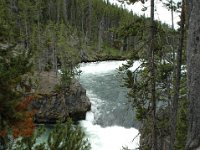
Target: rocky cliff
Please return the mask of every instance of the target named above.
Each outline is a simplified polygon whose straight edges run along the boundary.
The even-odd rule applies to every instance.
[[[50,93],[46,94],[39,94],[38,98],[32,102],[32,109],[36,109],[35,122],[38,123],[48,123],[46,124],[55,123],[59,120],[64,122],[68,117],[71,117],[73,121],[76,121],[85,119],[86,113],[86,112],[90,110],[91,106],[91,104],[87,96],[86,95],[86,91],[82,86],[77,80],[73,80],[72,83],[68,89],[64,90],[51,91]]]

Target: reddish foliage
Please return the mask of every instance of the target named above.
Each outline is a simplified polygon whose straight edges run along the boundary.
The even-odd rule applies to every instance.
[[[16,138],[20,136],[27,137],[33,136],[31,135],[33,134],[35,127],[35,123],[34,125],[33,120],[30,116],[30,118],[28,118],[18,122],[13,129],[13,137]]]
[[[16,110],[23,115],[23,118],[17,121],[13,127],[13,137],[16,138],[20,136],[27,137],[33,136],[31,135],[33,134],[35,127],[35,125],[33,121],[33,116],[34,116],[36,111],[35,110],[29,111],[28,112],[28,107],[30,103],[31,103],[34,98],[33,96],[28,96],[17,105]]]
[[[21,112],[22,111],[28,110],[27,109],[28,107],[31,102],[33,101],[34,97],[35,96],[29,96],[25,97],[22,101],[19,101],[21,102],[17,105],[16,110]]]
[[[5,137],[7,134],[7,130],[2,130],[4,131],[0,131],[0,137]]]

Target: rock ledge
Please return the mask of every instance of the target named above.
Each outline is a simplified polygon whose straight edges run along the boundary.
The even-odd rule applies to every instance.
[[[74,121],[84,120],[86,116],[86,112],[90,110],[91,108],[91,104],[88,97],[86,95],[86,91],[78,81],[74,80],[71,85],[69,89],[65,90],[62,90],[58,92],[52,92],[49,94],[40,94],[39,98],[33,101],[32,105],[32,109],[36,109],[37,111],[35,117],[35,122],[38,123],[52,124],[59,120],[65,122],[69,116]]]

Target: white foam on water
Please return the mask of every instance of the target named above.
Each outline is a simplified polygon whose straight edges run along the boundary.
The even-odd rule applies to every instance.
[[[129,70],[134,71],[143,63],[140,61],[135,61],[132,67],[129,68]]]
[[[99,75],[107,73],[111,71],[113,71],[117,69],[124,64],[126,64],[126,61],[103,61],[101,62],[84,63],[81,63],[79,69],[82,73],[87,74],[97,74]],[[133,71],[138,68],[141,64],[141,62],[139,61],[135,61],[132,67],[129,68],[129,70]]]
[[[94,97],[91,99],[92,105],[91,111],[87,112],[86,116],[86,120],[81,121],[80,124],[84,130],[89,141],[91,145],[91,150],[122,150],[123,147],[127,147],[130,149],[135,149],[139,147],[139,141],[138,130],[134,128],[126,128],[119,126],[101,127],[100,125],[96,124],[95,123],[95,122],[100,115],[98,108],[101,104],[101,103],[100,99],[96,98],[96,100]],[[87,95],[90,96],[95,96],[94,94],[92,95],[91,93]],[[133,140],[134,138],[134,142]]]
[[[139,141],[138,130],[134,128],[126,128],[119,126],[101,127],[100,125],[96,124],[95,123],[95,122],[101,114],[100,113],[99,107],[104,103],[103,100],[99,99],[96,95],[91,92],[93,91],[88,91],[87,94],[92,104],[91,109],[91,111],[87,112],[86,116],[86,120],[80,121],[81,126],[84,130],[91,146],[91,150],[122,150],[124,146],[125,147],[126,147],[133,150],[133,149],[137,149],[139,146]]]
[[[83,128],[91,145],[92,150],[122,150],[124,146],[130,149],[137,149],[139,146],[139,136],[137,136],[139,132],[137,129],[133,128],[127,128],[120,126],[115,126],[103,127],[97,124],[96,125],[96,121],[101,114],[99,109],[100,107],[104,102],[104,100],[102,100],[93,92],[95,91],[87,91],[87,94],[90,99],[92,105],[91,107],[91,111],[87,112],[86,116],[86,120],[80,121],[80,124]],[[113,71],[123,64],[127,62],[125,61],[107,61],[103,62],[87,63],[82,63],[80,66],[80,70],[81,70],[83,74],[98,74],[96,75],[102,74],[109,73],[107,72]],[[140,62],[135,62],[133,66],[129,69],[133,71],[140,65]]]
[[[101,115],[100,112],[99,107],[104,103],[101,99],[96,96],[98,95],[96,95],[91,91],[87,91],[87,96],[89,97],[91,104],[91,111],[87,112],[86,116],[86,120],[90,122],[95,123],[96,119],[97,121],[100,115]]]
[[[102,61],[104,62],[99,62],[85,63],[81,63],[80,66],[80,70],[85,74],[100,74],[105,73],[116,70],[119,67],[123,64],[127,62],[125,61]]]
[[[139,146],[139,141],[138,130],[134,128],[126,128],[118,126],[113,126],[104,128],[99,125],[96,125],[92,124],[92,122],[85,120],[87,121],[81,121],[80,123],[84,130],[91,145],[92,150],[122,150],[123,147],[126,147],[130,149],[137,149]],[[136,137],[135,139],[133,138]]]

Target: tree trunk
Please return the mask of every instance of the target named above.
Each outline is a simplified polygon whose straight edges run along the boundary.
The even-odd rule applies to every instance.
[[[91,39],[91,32],[92,18],[92,1],[90,0],[88,0],[88,11],[89,15],[88,16],[88,21],[87,19],[88,23],[88,28],[87,26],[88,31],[87,29],[88,33],[87,35],[88,37],[86,38]]]
[[[173,4],[173,0],[170,1],[171,7],[171,17],[172,25],[172,29],[174,29],[174,13]]]
[[[150,73],[151,81],[150,86],[151,97],[152,109],[151,107],[152,113],[152,137],[151,150],[157,150],[157,143],[156,126],[156,99],[155,80],[155,74],[154,53],[154,49],[155,33],[155,29],[154,12],[154,0],[151,0],[151,24],[150,39],[151,43],[150,41],[149,57],[149,61]]]
[[[57,0],[56,6],[57,5],[56,7],[57,9],[56,15],[57,14],[56,18],[58,19],[56,19],[58,24],[60,21],[60,0]]]
[[[6,149],[6,143],[4,137],[0,136],[0,150],[3,149],[1,150]],[[2,131],[6,128],[4,128],[3,118],[1,114],[0,115],[0,131]]]
[[[127,51],[128,43],[128,36],[125,36],[122,43],[124,44],[122,44],[123,48],[123,51]]]
[[[102,36],[103,32],[103,28],[104,18],[102,17],[101,21],[99,23],[99,27],[98,36],[98,40],[97,51],[101,51],[103,42]]]
[[[182,55],[182,50],[184,46],[184,29],[185,19],[184,15],[185,16],[184,12],[185,2],[186,1],[182,0],[182,5],[181,18],[181,22],[180,31],[181,29],[180,37],[179,48],[178,48],[176,61],[177,61],[176,65],[175,74],[175,86],[174,84],[175,89],[171,106],[171,128],[170,146],[170,150],[173,150],[174,148],[175,141],[176,137],[176,133],[177,117],[178,104],[179,98],[180,83],[181,77],[181,73]]]
[[[67,0],[63,0],[63,16],[65,23],[66,25],[68,20],[67,13]]]
[[[186,147],[186,150],[196,150],[200,149],[200,62],[199,64],[200,56],[200,4],[199,0],[190,0],[189,3],[190,16],[189,17],[189,26],[188,39],[187,50],[187,54],[188,84],[188,99],[190,104],[189,107],[189,122]]]

